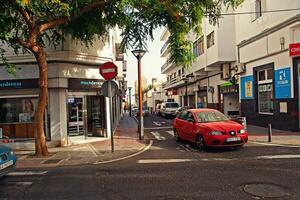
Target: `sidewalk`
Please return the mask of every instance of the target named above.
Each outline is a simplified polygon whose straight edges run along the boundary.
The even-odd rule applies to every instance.
[[[33,151],[16,151],[17,157],[18,155],[17,169],[28,168],[39,168],[52,167],[74,165],[82,165],[87,164],[98,163],[98,164],[112,161],[121,159],[141,151],[146,147],[148,142],[147,140],[141,141],[138,140],[137,125],[136,121],[131,116],[130,118],[126,113],[121,120],[115,132],[114,139],[114,153],[111,152],[111,140],[107,139],[103,141],[92,142],[83,144],[79,144],[66,147],[53,148],[49,148],[49,150],[52,155],[46,158],[39,158],[33,157]]]
[[[275,144],[286,145],[295,146],[299,146],[300,148],[300,132],[294,132],[272,129],[272,133],[271,142],[268,142],[268,128],[255,126],[249,125],[247,125],[247,128],[249,136],[249,141],[261,143]]]

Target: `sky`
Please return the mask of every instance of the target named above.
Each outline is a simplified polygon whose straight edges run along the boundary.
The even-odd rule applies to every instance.
[[[148,84],[152,84],[151,83],[152,78],[157,78],[158,80],[165,81],[166,79],[165,75],[161,75],[161,67],[164,63],[166,61],[165,58],[161,58],[160,55],[160,50],[165,42],[159,40],[163,31],[163,27],[159,29],[154,30],[154,40],[152,41],[148,41],[147,46],[148,44],[148,50],[141,60],[141,71],[143,76],[147,78],[147,80]],[[133,87],[134,89],[134,83],[138,78],[138,73],[137,60],[131,52],[131,50],[127,50],[127,71],[126,80],[128,81],[127,86],[129,87]]]

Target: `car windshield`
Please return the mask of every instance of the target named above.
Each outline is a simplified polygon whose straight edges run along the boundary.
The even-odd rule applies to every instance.
[[[196,113],[197,118],[199,123],[214,122],[222,121],[226,121],[229,120],[225,115],[220,112],[214,111],[209,111],[205,112],[200,112]]]
[[[148,108],[146,107],[141,108],[144,110],[148,110]]]
[[[178,108],[179,106],[179,104],[177,103],[167,103],[166,106],[166,108]]]

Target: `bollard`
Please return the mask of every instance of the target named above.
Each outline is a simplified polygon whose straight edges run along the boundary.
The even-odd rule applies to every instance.
[[[271,124],[268,124],[268,142],[271,142],[272,140],[272,129]]]

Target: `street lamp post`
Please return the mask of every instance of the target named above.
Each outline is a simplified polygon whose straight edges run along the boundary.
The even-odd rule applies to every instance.
[[[128,87],[129,91],[129,115],[132,116],[132,112],[131,103],[131,91],[132,87]]]
[[[147,51],[140,49],[137,50],[133,50],[132,52],[137,59],[138,63],[138,87],[139,105],[139,123],[138,127],[139,135],[139,139],[142,140],[144,139],[144,135],[143,120],[142,100],[143,96],[142,89],[141,66],[141,59]]]

